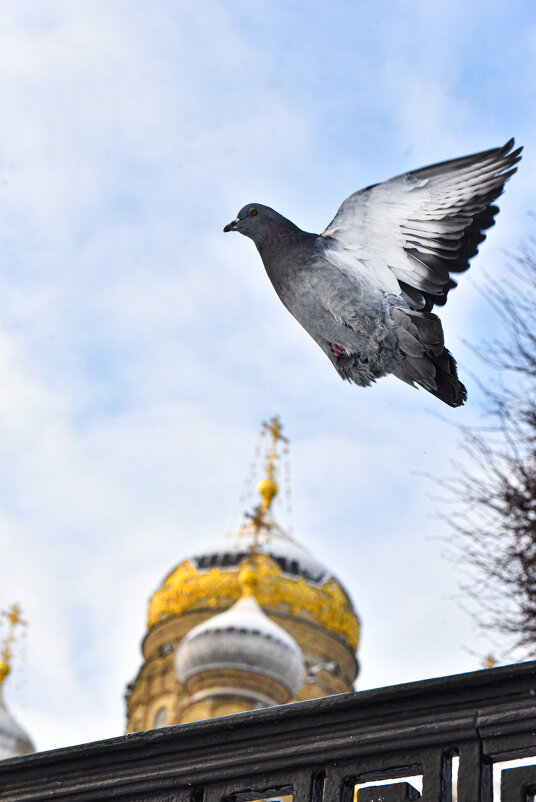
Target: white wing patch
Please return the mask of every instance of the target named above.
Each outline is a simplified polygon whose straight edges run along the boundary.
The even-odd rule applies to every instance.
[[[514,143],[512,139],[505,146],[471,156],[442,163],[408,173],[354,194],[344,201],[333,220],[323,233],[326,258],[343,273],[355,279],[367,281],[389,292],[404,296],[416,308],[445,302],[447,292],[455,284],[449,274],[466,270],[485,236],[482,232],[493,224],[493,218],[499,209],[491,204],[502,193],[505,182],[517,170],[514,166],[520,159],[521,148],[512,151]]]

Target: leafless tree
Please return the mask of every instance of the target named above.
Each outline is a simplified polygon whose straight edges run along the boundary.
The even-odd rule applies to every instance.
[[[490,426],[462,429],[462,446],[467,458],[455,466],[454,477],[444,482],[450,497],[446,518],[451,528],[450,544],[460,567],[460,585],[480,626],[502,636],[511,656],[536,657],[536,240],[530,240],[521,252],[509,259],[510,269],[507,289],[489,283],[485,293],[503,323],[507,334],[505,343],[497,340],[479,350],[484,359],[500,371],[501,381],[483,387],[488,404]]]

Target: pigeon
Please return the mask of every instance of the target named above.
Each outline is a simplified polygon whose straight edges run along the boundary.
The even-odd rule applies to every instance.
[[[414,387],[418,385],[453,408],[466,402],[466,389],[459,379],[455,359],[445,346],[441,319],[430,310],[445,304],[449,290],[457,285],[451,274],[466,271],[499,210],[493,203],[501,195],[506,181],[516,172],[522,148],[515,149],[513,138],[503,146],[419,169],[355,192],[346,199],[321,235],[305,232],[270,207],[257,203],[248,203],[222,231],[237,231],[254,241],[271,283],[283,304],[322,349],[342,378],[364,388],[389,373]]]

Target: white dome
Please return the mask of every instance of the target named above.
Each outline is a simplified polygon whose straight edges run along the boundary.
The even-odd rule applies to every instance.
[[[275,680],[287,690],[290,698],[295,696],[304,681],[304,664],[303,655],[295,640],[283,629],[266,616],[252,596],[245,596],[223,613],[208,619],[192,629],[181,641],[176,654],[176,672],[182,683],[203,671],[222,669],[234,669],[248,671],[267,676]]]
[[[246,525],[237,532],[217,539],[192,554],[188,559],[200,570],[205,570],[216,566],[222,568],[232,568],[248,557],[251,552],[254,536],[256,539],[256,549],[261,553],[270,556],[280,567],[283,573],[292,576],[302,576],[309,582],[319,585],[323,584],[331,575],[330,571],[310,554],[307,549],[284,532],[273,520],[267,511],[263,522],[257,531],[253,524]]]
[[[27,734],[9,713],[4,704],[0,687],[0,760],[6,759],[12,757],[27,754],[35,751],[35,747]]]

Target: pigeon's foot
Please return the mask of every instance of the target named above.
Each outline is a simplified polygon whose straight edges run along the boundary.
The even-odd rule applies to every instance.
[[[345,352],[344,348],[336,344],[331,343],[331,348],[335,356],[339,357],[345,353]]]

